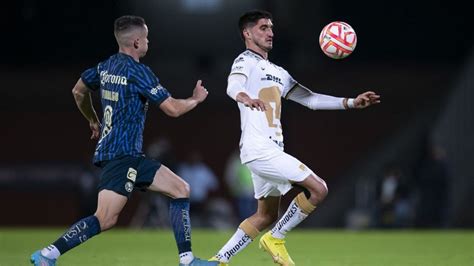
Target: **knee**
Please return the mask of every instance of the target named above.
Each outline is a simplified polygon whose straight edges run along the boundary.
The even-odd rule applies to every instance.
[[[326,197],[328,194],[328,188],[326,182],[324,180],[320,180],[322,181],[320,185],[319,187],[318,185],[318,190],[317,188],[318,193],[322,199],[326,198]]]
[[[325,199],[328,194],[328,188],[326,182],[322,179],[318,177],[316,177],[317,182],[318,181],[314,187],[310,189],[310,193],[311,193],[309,201],[315,204],[322,202]]]

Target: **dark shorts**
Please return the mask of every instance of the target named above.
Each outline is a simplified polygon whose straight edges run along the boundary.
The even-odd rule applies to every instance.
[[[99,192],[104,189],[113,191],[124,196],[129,197],[135,187],[144,190],[151,184],[157,171],[161,166],[160,162],[142,157],[137,157],[125,156],[113,160],[101,162],[100,166],[102,170],[98,187]]]

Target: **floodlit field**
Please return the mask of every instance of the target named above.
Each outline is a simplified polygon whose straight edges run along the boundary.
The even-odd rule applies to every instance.
[[[433,266],[437,265],[474,266],[474,231],[368,231],[356,232],[341,230],[298,230],[291,233],[287,239],[287,248],[298,266],[351,265],[369,266],[408,265],[422,265]],[[177,258],[177,252],[171,231],[113,229],[94,238],[83,245],[71,251],[60,258],[57,265],[134,265],[178,265]],[[0,265],[28,265],[30,254],[35,250],[48,244],[56,239],[63,229],[19,229],[1,228],[0,233]],[[224,243],[233,232],[229,231],[221,232],[193,230],[193,248],[195,255],[206,258],[211,257]],[[269,256],[258,249],[257,240],[232,260],[230,266],[249,266],[274,265]]]

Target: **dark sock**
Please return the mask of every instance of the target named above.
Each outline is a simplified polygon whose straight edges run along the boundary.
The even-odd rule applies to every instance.
[[[188,198],[180,198],[178,199],[174,199],[170,201],[170,207],[169,207],[171,223],[178,249],[179,254],[191,251],[191,225],[189,213],[190,204]]]
[[[67,232],[53,243],[53,244],[59,251],[61,255],[73,248],[86,241],[90,238],[100,233],[101,231],[99,222],[96,216],[93,215],[82,219],[71,226]]]

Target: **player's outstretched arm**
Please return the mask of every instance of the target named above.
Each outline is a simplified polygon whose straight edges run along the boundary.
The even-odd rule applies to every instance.
[[[92,99],[90,93],[90,91],[81,79],[79,79],[73,89],[72,92],[77,106],[83,115],[89,122],[90,128],[92,132],[91,139],[98,139],[100,135],[100,123],[92,103]]]
[[[348,109],[349,107],[347,101],[349,100],[346,98],[336,97],[334,96],[317,93],[312,92],[311,90],[304,86],[298,83],[286,94],[285,99],[291,100],[309,108],[313,110],[339,110]],[[352,104],[353,98],[350,103]]]
[[[355,106],[352,108],[361,109],[362,109],[372,105],[380,103],[380,95],[377,95],[375,92],[369,91],[363,93],[358,95],[354,100],[353,105]]]
[[[349,98],[344,98],[321,94],[313,92],[301,84],[297,84],[293,89],[288,92],[285,98],[299,103],[311,109],[316,110],[329,110],[358,109],[362,109],[367,107],[371,105],[380,103],[380,96],[370,90],[359,95],[355,99]]]
[[[170,96],[160,104],[159,108],[169,116],[174,117],[178,117],[190,111],[195,108],[198,104],[202,102],[207,98],[208,92],[202,84],[202,80],[198,80],[195,87],[193,91],[193,95],[186,99],[176,99]]]

